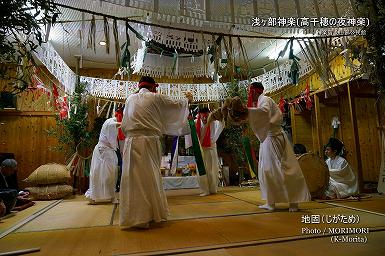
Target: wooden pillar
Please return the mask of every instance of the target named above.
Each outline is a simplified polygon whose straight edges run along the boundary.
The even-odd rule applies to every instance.
[[[231,21],[234,25],[235,21],[235,12],[234,7],[235,9],[234,0],[230,0],[230,7],[231,17]]]
[[[336,0],[331,1],[333,2],[333,6],[335,11],[336,17],[340,17],[338,9],[336,2]]]
[[[275,13],[276,17],[279,17],[280,16],[279,7],[278,0],[274,0],[274,5]]]
[[[317,154],[321,157],[323,157],[324,152],[323,151],[321,144],[322,143],[320,127],[320,109],[319,98],[317,94],[314,94],[314,105],[315,117],[316,135],[315,142],[316,140],[316,145],[315,152],[313,152]]]
[[[254,17],[258,17],[258,7],[257,0],[253,0],[253,5]]]
[[[297,143],[297,133],[296,129],[295,114],[295,109],[294,104],[288,106],[290,106],[290,116],[291,122],[290,126],[291,124],[292,138],[292,143],[295,144]]]
[[[211,9],[210,0],[205,0],[205,6],[206,16],[206,20],[211,20]]]
[[[157,13],[159,12],[159,0],[154,0],[154,4],[153,9],[154,7],[154,12]]]
[[[184,0],[180,0],[179,3],[180,1],[180,5],[179,16],[185,16],[185,4]]]
[[[349,109],[350,115],[350,119],[353,129],[353,137],[352,135],[353,141],[353,149],[355,154],[357,171],[359,185],[360,193],[363,189],[363,184],[362,165],[361,156],[359,143],[359,139],[357,123],[356,117],[355,106],[354,98],[352,97],[351,88],[349,81],[348,81],[347,85],[348,93]]]
[[[318,18],[322,17],[321,16],[318,4],[318,0],[313,0],[314,7]]]
[[[297,14],[298,17],[302,17],[301,12],[301,10],[299,0],[294,0],[295,2],[295,3]]]
[[[232,65],[231,66],[230,75],[231,81],[233,81],[235,69],[234,63],[235,61],[234,56],[233,52],[234,54],[233,47],[232,38],[233,37],[229,36],[229,49],[228,64]]]

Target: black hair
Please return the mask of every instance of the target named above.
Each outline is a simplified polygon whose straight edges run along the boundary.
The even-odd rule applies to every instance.
[[[201,108],[198,110],[198,113],[209,113],[210,112],[209,108],[205,107]]]
[[[125,105],[125,104],[120,105],[119,103],[115,108],[115,112],[120,111],[118,110],[122,110],[123,112]]]
[[[333,150],[335,150],[337,155],[341,155],[340,154],[344,147],[344,144],[339,140],[335,138],[330,138],[327,144],[326,143],[326,147],[329,147]]]
[[[15,159],[6,159],[1,163],[1,167],[6,167],[13,168],[13,169],[17,167],[17,163]]]
[[[306,147],[302,144],[294,144],[294,153],[297,154],[303,154],[307,153],[307,151]]]
[[[257,82],[255,81],[256,82],[252,82],[250,85],[255,88],[259,88],[263,90],[264,90],[264,87],[261,82]]]
[[[139,79],[139,83],[143,82],[147,82],[150,83],[155,84],[155,80],[151,77],[147,76],[142,76],[140,80]]]
[[[151,91],[152,90],[156,83],[154,79],[152,77],[146,76],[142,76],[140,80],[139,81],[139,85],[142,82],[146,82],[154,85],[154,86],[150,85],[146,85],[140,86],[140,90],[141,88],[145,88]]]

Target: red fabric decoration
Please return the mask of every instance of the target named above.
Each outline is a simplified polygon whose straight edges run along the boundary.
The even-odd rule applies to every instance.
[[[263,93],[263,89],[262,88],[258,88],[251,86],[249,90],[248,96],[248,100],[247,107],[251,108],[252,107],[257,107],[258,101],[258,99],[254,100],[255,99],[257,94],[259,94],[259,95]]]
[[[313,109],[312,108],[312,101],[310,97],[310,90],[309,81],[306,86],[305,92],[305,96],[306,108],[309,110]]]
[[[53,94],[55,105],[55,109],[59,109],[60,105],[59,100],[58,101],[59,94],[57,88],[57,87],[54,83],[52,84]]]
[[[144,86],[152,86],[157,87],[160,85],[156,83],[155,84],[153,83],[146,82],[142,82],[138,84],[139,89],[140,88]]]
[[[59,113],[59,115],[60,119],[64,119],[68,117],[68,113],[67,110],[66,110],[63,108],[62,108]]]
[[[280,100],[278,105],[282,113],[286,112],[285,111],[285,103],[286,103],[285,99],[281,96]]]
[[[201,141],[201,116],[205,115],[207,113],[199,113],[198,116],[196,124],[196,128],[199,139],[202,147],[211,147],[211,130],[210,126],[212,125],[208,124],[206,127],[205,134],[203,138],[203,141]]]
[[[67,100],[67,96],[64,96],[63,98],[63,102],[61,104],[59,103],[61,107],[60,112],[59,110],[59,115],[60,119],[64,119],[68,117],[68,109]]]
[[[39,77],[37,76],[38,72],[38,69],[34,67],[33,70],[34,70],[34,74],[32,74],[31,79],[31,83],[32,83],[28,88],[29,90],[34,91],[36,90],[36,93],[38,99],[42,94],[47,92],[46,88],[45,88],[43,83]]]
[[[123,111],[120,107],[115,113],[115,116],[118,122],[122,122],[123,115]],[[119,127],[118,130],[118,137],[117,135],[118,140],[124,140],[125,138],[125,136],[122,131],[121,127]]]

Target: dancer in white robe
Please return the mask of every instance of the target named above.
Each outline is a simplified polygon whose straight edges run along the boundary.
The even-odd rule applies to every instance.
[[[119,220],[121,228],[127,228],[131,227],[142,228],[148,228],[150,222],[157,222],[166,221],[169,213],[167,199],[163,187],[162,177],[160,171],[162,151],[160,138],[161,139],[162,134],[175,135],[184,135],[190,133],[187,119],[189,112],[188,103],[192,101],[192,96],[190,92],[186,94],[187,99],[176,100],[164,95],[155,93],[157,85],[152,77],[142,77],[139,83],[140,92],[130,95],[126,100],[122,123],[122,130],[126,137],[125,147],[123,154],[123,167],[120,188]]]
[[[298,211],[298,202],[309,201],[311,197],[299,164],[294,154],[291,144],[281,126],[282,120],[282,114],[276,103],[269,97],[262,95],[264,89],[261,83],[257,82],[253,82],[250,86],[248,105],[249,115],[249,122],[252,129],[260,142],[258,173],[259,182],[262,195],[262,199],[266,200],[266,204],[259,207],[270,210],[275,210],[275,203],[290,203],[289,207],[289,211]]]
[[[220,121],[216,120],[212,121],[208,124],[208,118],[210,111],[208,108],[203,108],[199,110],[198,117],[195,121],[197,130],[197,134],[202,148],[202,155],[206,171],[206,175],[200,176],[198,180],[200,188],[203,192],[200,196],[205,196],[211,194],[216,194],[219,180],[219,162],[216,143],[220,135],[224,128],[224,123]],[[185,147],[187,148],[192,146],[191,134],[185,137]]]
[[[110,201],[115,198],[115,191],[118,162],[116,151],[118,148],[118,142],[117,138],[119,121],[118,123],[115,116],[114,118],[110,118],[105,121],[101,129],[98,143],[95,147],[93,152],[90,169],[90,177],[89,188],[84,195],[93,203]]]
[[[328,143],[325,149],[325,153],[328,158],[326,161],[327,167],[328,165],[330,175],[328,188],[325,192],[326,198],[332,199],[337,198],[344,198],[358,194],[358,181],[354,172],[344,157],[338,156],[343,148],[343,144],[339,140],[334,138],[330,138]]]

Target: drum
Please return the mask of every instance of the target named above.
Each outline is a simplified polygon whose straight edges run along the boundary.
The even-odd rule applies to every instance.
[[[297,157],[305,179],[310,193],[312,198],[317,198],[321,197],[324,193],[328,185],[329,181],[329,171],[327,166],[325,162],[317,155],[310,153],[305,153]]]

